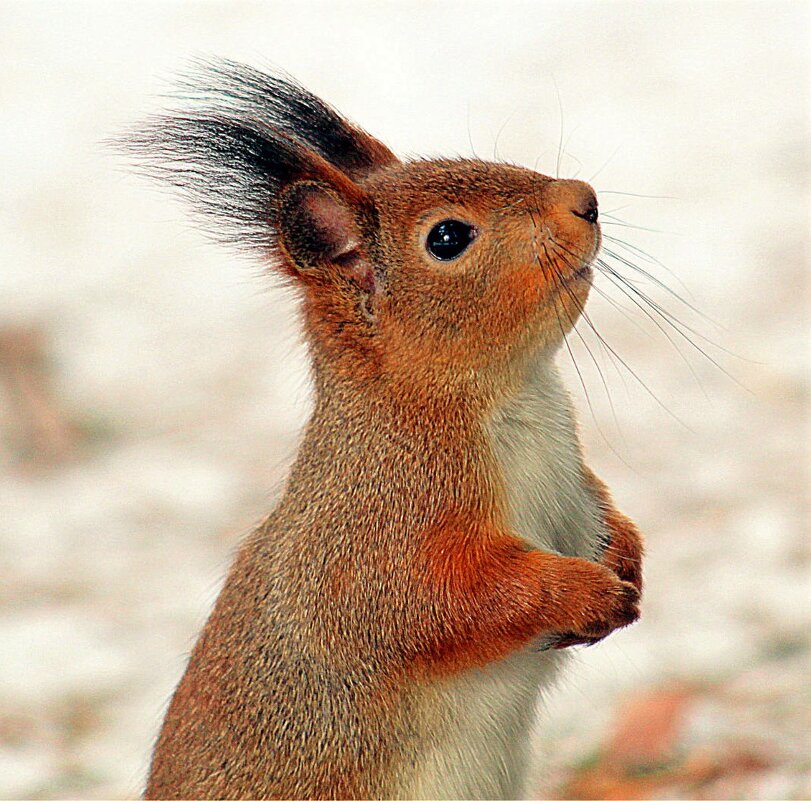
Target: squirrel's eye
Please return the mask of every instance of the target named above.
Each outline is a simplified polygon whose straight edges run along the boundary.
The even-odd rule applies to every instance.
[[[433,257],[442,261],[453,260],[462,254],[477,235],[477,228],[467,223],[453,219],[448,219],[440,222],[433,227],[427,236],[426,248]]]

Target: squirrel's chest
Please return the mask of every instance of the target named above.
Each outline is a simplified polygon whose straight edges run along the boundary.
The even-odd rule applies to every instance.
[[[412,798],[517,798],[523,792],[530,756],[529,742],[539,688],[552,682],[564,654],[556,651],[540,652],[531,648],[489,665],[471,670],[426,690],[426,718],[432,720],[431,734],[424,739],[431,744],[418,770],[403,783],[402,796]],[[538,370],[515,397],[501,407],[489,422],[491,442],[505,486],[512,527],[534,547],[594,559],[600,551],[603,528],[595,497],[589,492],[582,477],[580,453],[569,399],[552,370],[545,374]]]
[[[496,411],[490,422],[492,444],[506,491],[511,524],[520,535],[537,547],[565,554],[593,558],[599,553],[603,526],[596,499],[584,482],[581,469],[581,458],[570,401],[552,370],[533,374],[526,382],[522,390]]]

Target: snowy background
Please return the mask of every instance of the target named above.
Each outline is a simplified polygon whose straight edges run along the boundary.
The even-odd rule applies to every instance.
[[[284,68],[402,154],[496,156],[565,177],[591,179],[599,191],[608,246],[669,284],[713,319],[710,323],[649,282],[639,284],[696,333],[686,333],[720,368],[660,319],[657,324],[606,279],[592,296],[589,315],[603,338],[649,388],[639,383],[582,323],[571,341],[585,391],[565,349],[560,356],[579,406],[590,461],[649,538],[643,621],[580,654],[539,720],[535,794],[560,797],[799,798],[811,797],[811,674],[809,514],[809,110],[808,5],[797,3],[509,3],[19,4],[0,3],[0,773],[0,797],[132,797],[138,795],[162,712],[239,539],[272,506],[308,410],[309,392],[291,299],[256,267],[208,243],[177,203],[136,178],[99,143],[159,104],[156,98],[188,57],[205,52]],[[633,268],[613,262],[624,276],[637,281]]]

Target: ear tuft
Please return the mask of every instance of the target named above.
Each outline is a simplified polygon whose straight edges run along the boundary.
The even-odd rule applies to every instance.
[[[231,116],[258,121],[298,141],[356,181],[377,168],[398,162],[395,155],[381,142],[344,118],[332,107],[311,93],[290,76],[279,72],[267,73],[231,60],[198,58],[192,62],[192,70],[180,79],[179,86],[185,99],[223,110]]]
[[[145,125],[111,144],[136,157],[139,171],[179,190],[191,200],[195,211],[202,215],[207,233],[232,245],[257,249],[266,257],[277,254],[278,234],[276,217],[280,196],[296,182],[315,181],[331,187],[345,200],[344,209],[350,209],[362,193],[355,182],[373,170],[397,160],[383,144],[342,118],[337,112],[284,75],[269,75],[231,61],[198,61],[194,70],[179,81],[178,107],[149,119]],[[349,221],[339,207],[318,207],[319,197],[312,196],[311,219],[322,224],[316,231],[324,247],[338,242]]]

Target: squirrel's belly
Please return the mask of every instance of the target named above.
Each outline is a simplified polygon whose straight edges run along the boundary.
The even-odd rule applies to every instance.
[[[563,653],[523,651],[491,665],[471,670],[427,688],[419,706],[423,713],[420,723],[423,747],[415,766],[401,775],[397,797],[423,799],[468,798],[521,798],[530,788],[525,787],[530,756],[531,736],[539,690],[554,681]]]

